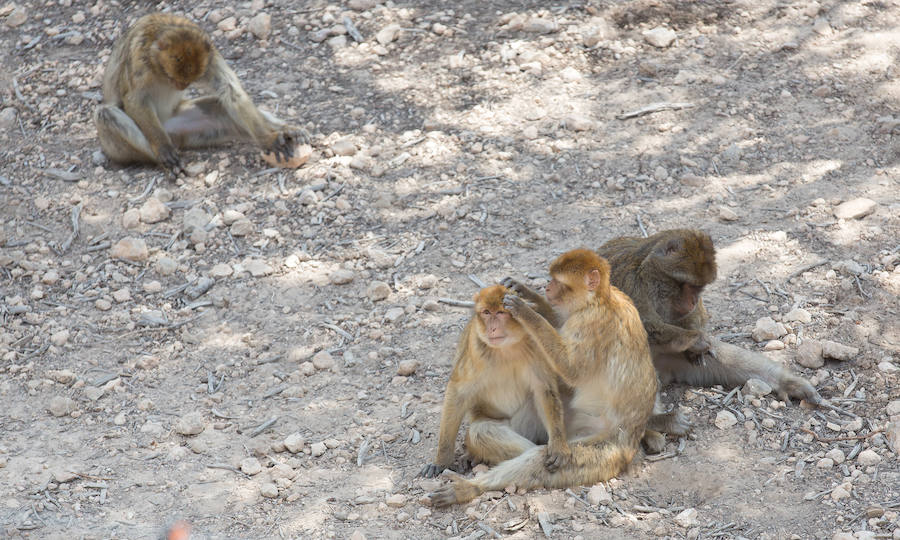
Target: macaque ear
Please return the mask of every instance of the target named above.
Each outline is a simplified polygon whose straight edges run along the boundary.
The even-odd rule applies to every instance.
[[[584,276],[585,284],[589,291],[593,291],[597,289],[602,281],[600,271],[596,268],[591,270]]]
[[[673,255],[681,251],[683,247],[680,239],[676,238],[672,238],[657,247],[655,251],[657,256],[668,257]]]

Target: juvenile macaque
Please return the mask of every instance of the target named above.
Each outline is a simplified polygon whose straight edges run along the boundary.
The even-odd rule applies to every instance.
[[[468,501],[488,490],[501,489],[511,484],[521,488],[549,487],[554,488],[596,483],[619,474],[633,459],[653,408],[657,384],[646,336],[637,311],[627,296],[609,284],[609,264],[592,251],[581,249],[562,254],[550,267],[551,281],[547,288],[547,301],[564,321],[559,332],[521,298],[507,293],[502,304],[510,314],[545,351],[570,392],[566,399],[565,424],[571,447],[572,457],[552,472],[544,466],[550,448],[542,445],[526,447],[519,455],[500,463],[487,472],[471,480],[459,476],[430,495],[433,505],[440,507]],[[517,444],[517,439],[504,430],[484,434],[495,437],[492,446],[503,447]],[[502,392],[504,387],[498,386],[492,392]]]
[[[475,312],[463,332],[457,348],[455,363],[445,395],[440,425],[437,455],[434,462],[426,465],[421,472],[423,476],[434,477],[453,464],[456,435],[465,416],[470,417],[465,446],[471,459],[492,464],[511,458],[534,446],[536,441],[548,442],[548,451],[544,464],[548,470],[554,470],[568,461],[571,454],[563,425],[563,408],[556,375],[544,351],[502,305],[507,290],[498,284],[484,289],[475,295]]]
[[[308,136],[302,128],[291,127],[268,113],[258,110],[241,85],[236,75],[216,49],[207,33],[191,21],[175,15],[158,13],[141,17],[115,44],[103,79],[103,102],[95,109],[94,118],[103,152],[112,160],[120,163],[141,162],[158,163],[173,177],[185,172],[177,149],[210,146],[236,140],[249,140],[281,159],[291,158],[296,142],[306,142]],[[189,100],[184,98],[184,91],[195,81],[213,90],[213,94]]]
[[[727,387],[742,386],[750,377],[766,381],[784,400],[791,396],[816,404],[822,399],[810,383],[762,355],[712,338],[705,333],[704,328],[709,318],[700,297],[704,287],[716,278],[715,250],[709,236],[700,230],[678,229],[663,231],[647,238],[623,237],[610,240],[597,251],[609,261],[612,269],[611,282],[631,297],[639,311],[648,335],[655,365],[663,386],[673,381],[700,386],[722,385]]]

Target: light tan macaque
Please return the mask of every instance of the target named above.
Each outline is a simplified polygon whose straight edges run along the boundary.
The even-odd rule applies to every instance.
[[[569,390],[566,398],[565,421],[572,457],[552,472],[545,467],[549,447],[541,445],[529,447],[517,456],[502,462],[474,479],[456,478],[430,495],[433,504],[438,507],[467,502],[487,490],[501,489],[512,484],[525,489],[540,487],[557,488],[594,483],[609,479],[624,470],[635,456],[648,419],[653,411],[657,382],[645,333],[637,311],[625,294],[609,284],[609,264],[590,250],[581,249],[562,254],[550,267],[551,281],[547,288],[547,300],[564,323],[558,332],[545,318],[533,310],[522,298],[509,294],[504,297],[503,305],[510,314],[544,350]],[[498,438],[491,444],[501,447],[516,439],[500,431],[489,434]]]
[[[799,398],[818,405],[822,398],[810,383],[762,355],[712,338],[704,330],[709,318],[700,296],[704,288],[716,278],[715,250],[708,234],[698,230],[677,229],[663,231],[647,238],[623,237],[610,240],[597,251],[609,261],[612,269],[611,282],[630,296],[639,311],[649,339],[654,361],[663,386],[675,381],[698,386],[722,385],[728,387],[742,386],[751,377],[767,382],[782,399]]]
[[[103,80],[103,102],[95,110],[94,119],[102,149],[111,160],[122,163],[145,162],[160,164],[172,177],[185,173],[178,149],[211,146],[237,140],[248,140],[281,159],[290,159],[296,144],[309,140],[305,130],[292,126],[257,108],[242,87],[236,75],[213,44],[208,34],[193,22],[175,15],[159,13],[142,16],[115,44]],[[211,89],[214,94],[187,100],[184,96],[185,90],[195,82]]]
[[[428,478],[436,476],[453,464],[456,437],[465,416],[470,420],[465,442],[469,456],[473,460],[492,464],[507,460],[535,446],[535,441],[548,441],[548,450],[543,466],[551,471],[568,462],[571,455],[563,424],[563,407],[557,377],[545,352],[502,305],[507,290],[498,284],[481,290],[474,296],[475,310],[458,343],[454,368],[445,395],[440,425],[437,454],[434,462],[426,465],[420,473]]]

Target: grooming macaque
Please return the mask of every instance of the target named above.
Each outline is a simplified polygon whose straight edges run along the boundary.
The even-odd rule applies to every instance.
[[[103,152],[112,160],[120,163],[141,162],[158,163],[173,177],[185,172],[177,150],[220,144],[235,140],[250,140],[265,151],[272,152],[281,159],[290,159],[296,142],[304,142],[309,138],[303,129],[289,126],[273,116],[258,109],[244,90],[234,72],[214,46],[208,34],[191,21],[179,16],[158,13],[141,17],[115,44],[103,79],[103,102],[95,109],[94,118]],[[183,93],[194,81],[210,88],[214,94],[187,100]]]
[[[512,484],[520,488],[561,487],[594,483],[611,478],[626,468],[636,453],[647,422],[653,410],[657,383],[645,332],[636,309],[627,296],[609,283],[609,264],[592,251],[581,249],[562,254],[550,267],[551,281],[547,288],[548,303],[564,321],[559,332],[521,298],[507,293],[502,303],[511,316],[545,352],[568,389],[565,398],[565,429],[570,441],[571,457],[554,471],[548,470],[545,465],[550,448],[542,445],[532,446],[519,444],[520,454],[500,463],[487,472],[471,480],[458,477],[431,494],[433,505],[440,507],[468,501],[487,490],[501,489]],[[516,435],[502,429],[484,433],[483,445],[500,448],[518,445],[519,441]],[[497,385],[489,390],[489,395],[501,395],[507,390],[504,381],[497,379]]]
[[[548,441],[548,450],[544,465],[548,470],[554,470],[568,461],[570,453],[563,422],[563,408],[558,386],[558,379],[545,352],[502,305],[507,290],[498,284],[484,289],[475,295],[475,312],[463,332],[457,348],[454,368],[446,391],[440,425],[437,455],[434,462],[423,467],[421,475],[433,478],[453,463],[456,435],[465,416],[470,419],[465,443],[471,459],[492,464],[507,460],[536,445],[534,441]]]
[[[623,237],[610,240],[597,251],[610,262],[612,283],[630,296],[638,310],[647,332],[655,364],[663,387],[672,381],[700,386],[722,385],[727,387],[742,386],[750,377],[766,381],[783,400],[792,397],[818,404],[822,399],[809,382],[762,355],[712,338],[705,333],[704,328],[709,318],[700,297],[703,288],[716,278],[715,252],[710,236],[699,230],[677,229],[663,231],[647,238]]]

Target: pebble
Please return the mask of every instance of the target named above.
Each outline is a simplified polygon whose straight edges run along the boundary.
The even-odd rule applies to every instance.
[[[315,368],[319,370],[329,370],[335,368],[335,363],[334,359],[331,354],[326,351],[322,350],[315,354],[312,359],[312,363]]]
[[[17,111],[14,107],[7,107],[0,110],[0,130],[8,130],[14,127],[16,123]]]
[[[407,497],[402,494],[394,494],[387,496],[386,501],[385,501],[388,506],[396,508],[400,508],[406,505],[407,501]]]
[[[900,455],[900,420],[896,420],[888,423],[885,427],[885,436],[890,447],[896,455]]]
[[[642,35],[647,43],[658,48],[664,48],[668,47],[673,43],[677,36],[676,32],[663,26],[658,26],[650,30],[644,31]]]
[[[196,230],[204,230],[207,224],[211,221],[211,217],[203,209],[198,206],[195,206],[184,213],[182,220],[182,229],[184,233],[189,235],[192,232]]]
[[[399,321],[403,316],[405,312],[403,308],[397,307],[389,309],[385,312],[384,319],[386,321],[393,324]]]
[[[317,193],[310,189],[303,189],[297,198],[298,203],[304,206],[309,206],[317,204],[319,199]]]
[[[745,395],[759,396],[763,396],[768,394],[772,391],[772,387],[764,381],[754,378],[752,378],[747,380],[742,390]]]
[[[251,476],[255,475],[263,471],[262,465],[258,459],[254,457],[248,457],[241,461],[240,466],[240,470],[244,473]]]
[[[851,486],[847,484],[844,484],[837,487],[832,491],[830,496],[832,500],[836,501],[844,499],[851,497]]]
[[[242,212],[232,209],[228,209],[223,212],[222,217],[223,223],[228,226],[232,225],[239,220],[245,218],[245,216]]]
[[[722,410],[717,413],[714,423],[720,429],[725,429],[729,428],[733,426],[737,423],[737,419],[735,415],[731,412],[726,410]]]
[[[763,317],[758,320],[752,333],[752,336],[755,341],[760,342],[779,338],[787,334],[787,331],[783,324],[775,321],[770,317]]]
[[[866,449],[861,452],[857,457],[857,461],[859,465],[864,466],[873,466],[879,464],[882,460],[881,456],[872,449]]]
[[[111,302],[103,298],[96,300],[94,304],[97,309],[101,311],[108,311],[112,306]]]
[[[367,537],[362,532],[358,530],[354,530],[352,534],[350,536],[350,540],[367,540]]]
[[[355,276],[352,270],[342,268],[337,270],[331,274],[330,279],[330,283],[337,285],[342,285],[351,283],[354,279]]]
[[[411,359],[400,361],[398,366],[397,375],[404,376],[409,376],[415,373],[415,372],[418,367],[418,361]]]
[[[129,301],[131,297],[130,289],[126,287],[113,292],[112,295],[113,299],[118,303],[123,303]]]
[[[721,206],[719,210],[719,218],[724,221],[737,221],[739,218],[738,214],[730,208],[726,206]]]
[[[105,388],[93,386],[89,386],[83,389],[83,395],[91,401],[97,401],[104,396],[105,392]]]
[[[366,291],[366,296],[373,302],[384,300],[388,298],[391,292],[390,286],[386,282],[380,281],[372,281]]]
[[[564,123],[567,128],[573,131],[588,131],[594,128],[595,124],[591,119],[581,115],[571,115],[564,118]]]
[[[566,66],[560,73],[561,78],[566,81],[571,82],[581,80],[583,77],[581,73],[578,70],[571,66]]]
[[[343,156],[353,156],[358,150],[356,146],[350,138],[343,138],[332,143],[331,148],[336,155]]]
[[[324,442],[318,442],[310,444],[311,456],[316,457],[322,456],[326,452],[327,448]]]
[[[263,40],[268,38],[271,32],[271,16],[265,12],[261,12],[251,18],[248,24],[248,30],[258,39]]]
[[[697,524],[698,512],[695,508],[689,508],[684,510],[677,514],[674,518],[675,523],[685,528],[691,527]]]
[[[56,382],[64,385],[68,385],[74,382],[78,378],[71,370],[65,369],[63,370],[52,370],[47,373],[48,377]]]
[[[76,407],[75,401],[68,397],[62,396],[55,396],[50,401],[48,409],[53,416],[60,417],[67,415],[74,411]]]
[[[843,451],[837,447],[826,452],[825,457],[832,460],[836,464],[840,465],[845,461],[846,457]]]
[[[824,359],[823,355],[822,344],[816,340],[807,339],[798,347],[797,352],[796,360],[801,366],[814,369],[821,368],[824,364]]]
[[[527,20],[522,27],[522,30],[526,32],[544,34],[554,32],[558,30],[558,26],[555,21],[543,18],[535,17]]]
[[[155,268],[156,272],[162,276],[168,276],[174,274],[177,269],[177,262],[169,257],[160,257],[155,264]]]
[[[136,208],[132,208],[123,213],[122,220],[122,224],[123,228],[128,229],[133,229],[139,227],[141,221],[140,218],[140,210]]]
[[[401,30],[401,26],[395,23],[390,23],[379,31],[377,33],[375,37],[377,42],[382,45],[386,45],[397,39]]]
[[[68,340],[70,336],[69,331],[64,329],[57,332],[52,333],[50,339],[52,344],[58,347],[63,346]]]
[[[349,8],[355,11],[360,11],[360,12],[369,10],[373,8],[377,5],[377,0],[349,0],[348,5]]]
[[[809,311],[801,308],[794,308],[785,315],[783,319],[787,322],[794,322],[809,323],[812,321],[812,317]]]
[[[587,494],[587,500],[590,504],[595,506],[600,505],[610,505],[613,501],[611,495],[603,484],[596,484],[590,488]]]
[[[209,272],[209,276],[213,278],[222,278],[227,277],[232,275],[233,271],[232,267],[227,263],[217,263]]]
[[[888,403],[886,409],[886,413],[887,411],[888,416],[900,415],[900,400],[893,400]]]
[[[246,236],[255,232],[255,225],[248,219],[244,218],[235,222],[231,225],[229,230],[232,235],[239,237]]]
[[[783,350],[785,347],[785,342],[778,340],[771,340],[765,344],[764,349],[766,351],[770,351]]]
[[[293,433],[284,439],[283,443],[285,447],[289,452],[293,453],[297,453],[302,451],[305,445],[305,440],[303,436],[299,433]]]
[[[862,265],[851,259],[839,261],[832,264],[832,268],[833,270],[842,272],[848,275],[853,275],[858,276],[863,274],[867,271]]]
[[[199,434],[205,429],[205,423],[200,412],[190,412],[181,417],[174,425],[174,432],[187,436]]]
[[[825,358],[829,358],[842,361],[848,361],[855,357],[859,353],[859,349],[831,341],[824,340],[821,342],[822,348],[822,354]]]
[[[19,26],[26,22],[27,18],[27,8],[13,4],[12,5],[14,6],[12,10],[6,18],[5,22],[11,29]]]
[[[162,284],[157,280],[150,280],[152,281],[145,282],[142,286],[144,292],[152,294],[160,292],[162,289]]]
[[[701,187],[706,185],[706,181],[704,177],[694,174],[690,173],[686,173],[680,177],[680,180],[683,184],[694,187]]]
[[[821,458],[816,464],[816,467],[822,469],[829,469],[833,467],[835,463],[831,458]]]
[[[267,498],[276,498],[278,495],[278,488],[276,484],[269,482],[260,485],[260,496]]]
[[[140,208],[140,220],[144,223],[150,224],[162,221],[168,218],[171,212],[168,207],[163,204],[160,200],[155,197],[150,197]]]
[[[833,211],[835,217],[846,220],[853,219],[858,219],[866,216],[874,212],[877,207],[877,203],[871,199],[865,198],[859,198],[844,202],[835,207]]]
[[[120,240],[111,247],[109,255],[113,258],[119,258],[131,261],[138,262],[146,260],[149,256],[149,251],[145,241],[141,238],[127,237]]]
[[[251,260],[246,260],[242,263],[245,270],[249,272],[254,277],[263,277],[272,273],[273,269],[270,265],[263,260],[259,259],[249,259]]]
[[[315,367],[312,362],[302,362],[299,366],[299,371],[305,376],[309,376],[313,375],[316,371]]]
[[[891,374],[895,373],[900,372],[900,368],[898,368],[895,364],[890,361],[882,361],[877,366],[879,370],[883,373]]]

